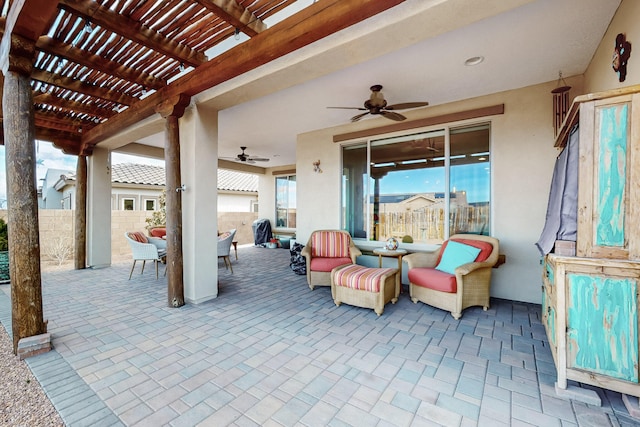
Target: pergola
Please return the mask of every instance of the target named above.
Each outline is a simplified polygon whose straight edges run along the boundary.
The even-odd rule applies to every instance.
[[[75,269],[85,268],[87,253],[87,207],[90,194],[87,184],[87,162],[101,142],[122,130],[156,114],[165,119],[164,151],[167,189],[181,186],[179,120],[195,95],[399,4],[405,0],[321,0],[268,29],[263,21],[292,3],[296,0],[12,0],[0,0],[2,36],[0,59],[4,79],[2,101],[3,141],[6,148],[8,213],[14,352],[21,339],[46,334],[42,308],[39,232],[35,169],[35,139],[50,141],[66,153],[77,155],[77,194],[75,220]],[[182,225],[182,200],[180,191],[167,191],[168,304],[174,308],[184,305]],[[222,42],[239,33],[245,33],[249,40],[210,59],[206,55]]]

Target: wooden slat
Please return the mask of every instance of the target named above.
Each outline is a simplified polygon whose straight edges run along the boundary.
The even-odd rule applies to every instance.
[[[177,80],[165,88],[153,94],[121,113],[83,135],[83,144],[82,151],[91,150],[92,146],[153,114],[155,106],[168,97],[183,94],[193,96],[203,91],[285,55],[375,15],[403,2],[404,0],[369,1],[365,0],[326,0],[314,4],[275,25],[242,44],[214,58],[194,71]]]
[[[121,79],[136,83],[147,88],[159,89],[166,86],[166,82],[161,79],[145,73],[124,66],[118,63],[107,60],[99,56],[70,45],[66,44],[47,36],[41,36],[36,43],[36,48],[40,50],[63,58],[91,69],[95,69],[107,74],[114,75]]]
[[[36,127],[46,128],[71,133],[79,133],[79,129],[84,128],[87,130],[91,127],[95,126],[95,124],[87,121],[75,120],[71,120],[67,118],[61,118],[56,116],[56,115],[43,112],[35,111],[35,123]]]
[[[247,9],[242,7],[234,0],[197,0],[198,3],[226,21],[239,30],[251,37],[253,37],[265,30],[267,27],[265,23],[259,19]]]
[[[123,105],[131,105],[138,100],[137,98],[118,92],[93,85],[87,84],[81,81],[67,77],[57,73],[49,72],[38,69],[34,69],[31,75],[32,79],[36,80],[69,90]]]
[[[59,2],[61,7],[95,23],[108,30],[165,55],[191,66],[196,67],[206,62],[207,58],[203,53],[194,50],[185,45],[178,43],[147,27],[143,27],[138,21],[133,20],[126,16],[118,14],[104,7],[99,6],[94,0],[62,0]]]
[[[34,96],[34,102],[54,106],[69,111],[91,115],[102,119],[111,117],[115,115],[115,111],[97,107],[85,103],[64,99],[54,96],[49,93],[42,93]]]

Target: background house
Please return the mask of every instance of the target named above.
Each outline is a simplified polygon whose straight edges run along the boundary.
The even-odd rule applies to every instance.
[[[112,183],[111,210],[117,210],[154,211],[159,209],[159,198],[165,187],[165,167],[131,163],[116,164],[111,167]],[[258,177],[252,174],[223,169],[218,169],[218,212],[258,212]],[[56,169],[48,169],[42,184],[40,209],[75,209],[75,172]]]

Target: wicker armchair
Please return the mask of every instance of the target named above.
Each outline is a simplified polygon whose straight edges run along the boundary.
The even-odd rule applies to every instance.
[[[459,319],[462,315],[462,310],[471,306],[482,306],[485,311],[490,307],[490,288],[492,267],[498,262],[499,243],[498,239],[482,235],[460,234],[451,236],[449,240],[480,248],[481,250],[474,261],[466,263],[455,268],[455,274],[450,274],[436,269],[446,248],[448,241],[443,245],[440,251],[429,253],[414,253],[404,256],[402,260],[408,263],[408,272],[410,296],[414,303],[421,302],[450,312],[455,319]]]
[[[129,278],[130,280],[137,261],[138,259],[143,261],[141,272],[142,275],[147,260],[154,261],[156,272],[156,280],[158,277],[158,263],[162,262],[162,258],[166,256],[166,241],[161,239],[147,238],[142,232],[126,232],[124,235],[132,250],[133,259],[133,263]]]
[[[218,236],[217,251],[218,255],[218,259],[222,258],[225,264],[225,268],[231,269],[230,270],[233,275],[233,271],[230,258],[230,251],[232,243],[236,233],[236,228],[229,231]]]
[[[350,235],[347,231],[339,230],[316,230],[311,235],[301,254],[306,260],[306,272],[308,285],[312,291],[315,286],[331,286],[331,272],[333,268],[343,265],[350,264],[355,264],[357,257],[363,253],[356,247]]]

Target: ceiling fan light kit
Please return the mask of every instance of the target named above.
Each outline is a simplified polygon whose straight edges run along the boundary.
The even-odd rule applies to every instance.
[[[422,107],[430,104],[427,102],[410,102],[391,105],[388,105],[381,90],[384,86],[377,84],[370,87],[371,93],[370,98],[364,101],[364,108],[358,107],[329,107],[327,108],[342,109],[354,109],[366,112],[355,115],[351,118],[351,122],[357,122],[362,118],[369,114],[374,115],[380,115],[394,121],[402,121],[406,119],[406,116],[391,110],[401,110]]]
[[[248,148],[245,146],[240,146],[242,152],[235,157],[221,157],[221,159],[239,162],[253,164],[257,162],[266,162],[270,159],[257,156],[253,156],[244,152]]]

